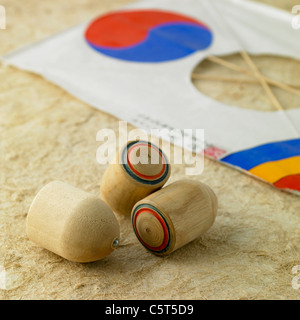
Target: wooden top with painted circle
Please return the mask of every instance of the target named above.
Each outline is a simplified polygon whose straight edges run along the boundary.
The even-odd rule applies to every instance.
[[[162,157],[158,150],[148,145],[142,144],[137,144],[130,149],[128,153],[128,162],[134,170],[135,170],[143,176],[152,177],[159,175],[164,169],[164,162]]]
[[[151,143],[147,141],[130,141],[122,151],[122,163],[123,167],[129,176],[135,180],[144,184],[153,185],[162,185],[166,182],[169,177],[170,173],[170,166],[168,162],[167,158],[160,148]]]
[[[138,216],[136,220],[136,225],[137,231],[140,237],[144,243],[151,247],[157,247],[161,246],[164,240],[164,231],[162,226],[158,219],[149,212],[144,212],[143,214]]]

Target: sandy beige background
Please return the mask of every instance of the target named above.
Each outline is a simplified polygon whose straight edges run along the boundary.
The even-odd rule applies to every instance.
[[[95,154],[99,144],[96,140],[96,132],[102,128],[118,129],[118,119],[92,108],[39,76],[9,67],[0,66],[0,130],[1,134],[0,155],[0,265],[6,269],[6,290],[0,289],[0,299],[205,299],[300,299],[300,291],[292,288],[292,267],[300,264],[300,197],[277,190],[270,186],[216,162],[206,159],[204,173],[199,177],[192,177],[210,185],[215,191],[219,199],[219,213],[216,222],[207,234],[165,258],[155,257],[139,244],[132,231],[129,219],[118,217],[121,227],[121,247],[104,260],[87,264],[78,264],[67,261],[37,246],[28,240],[25,231],[25,220],[30,203],[37,192],[44,184],[57,178],[95,194],[99,194],[100,178],[107,166],[96,164]],[[7,11],[7,30],[0,30],[0,55],[4,54],[110,10],[131,2],[127,0],[43,0],[1,0]],[[283,0],[271,1],[262,1],[289,10],[299,1]],[[184,177],[184,166],[174,166],[170,182]]]

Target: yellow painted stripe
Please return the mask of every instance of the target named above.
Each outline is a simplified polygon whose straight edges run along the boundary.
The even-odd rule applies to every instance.
[[[274,183],[280,179],[289,175],[293,175],[298,174],[300,173],[300,156],[297,156],[289,158],[271,162],[267,162],[257,166],[249,170],[249,172],[256,176],[261,178],[271,183]]]

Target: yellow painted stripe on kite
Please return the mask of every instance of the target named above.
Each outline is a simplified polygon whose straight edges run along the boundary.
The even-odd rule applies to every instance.
[[[264,163],[253,168],[249,170],[249,172],[256,176],[261,178],[271,183],[274,183],[280,179],[287,176],[292,175],[299,174],[300,172],[300,156],[296,156],[294,157],[288,158],[276,161],[268,162]]]

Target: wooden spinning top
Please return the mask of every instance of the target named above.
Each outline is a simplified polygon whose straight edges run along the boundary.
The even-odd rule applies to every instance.
[[[114,212],[126,215],[130,215],[132,209],[135,203],[161,187],[166,183],[170,175],[170,166],[166,157],[162,150],[150,142],[144,141],[129,141],[120,151],[116,164],[111,164],[105,172],[102,178],[100,189],[102,199],[111,207]]]
[[[169,185],[153,193],[140,201],[134,206],[131,216],[134,231],[137,237],[144,247],[155,254],[160,255],[166,255],[183,246],[206,232],[213,225],[217,212],[217,199],[211,188],[202,183],[190,180],[180,180]]]
[[[71,261],[78,262],[89,262],[98,260],[103,258],[110,254],[118,245],[120,232],[118,222],[112,211],[101,199],[81,190],[60,181],[54,181],[43,187],[38,193],[31,204],[27,217],[26,229],[29,239],[41,246]]]

